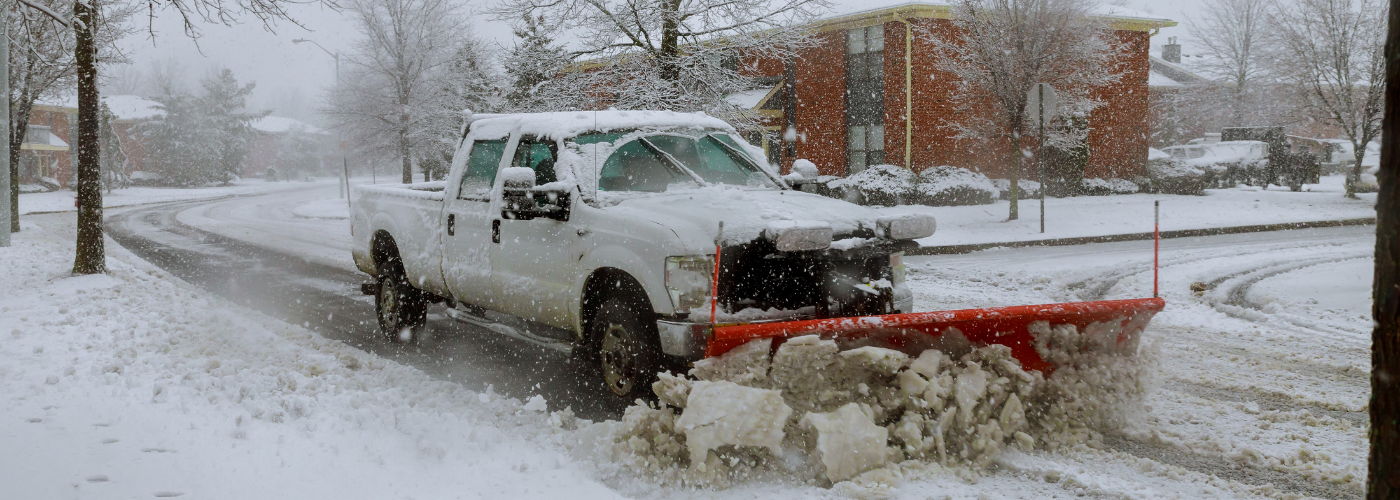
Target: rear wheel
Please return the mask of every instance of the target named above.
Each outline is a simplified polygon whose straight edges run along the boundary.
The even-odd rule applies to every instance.
[[[597,367],[598,375],[608,392],[627,402],[637,398],[651,399],[652,395],[652,385],[662,364],[662,356],[654,324],[649,322],[651,312],[643,308],[635,301],[630,301],[619,298],[610,298],[601,305],[589,325],[589,356]]]
[[[410,284],[400,262],[397,257],[392,257],[382,265],[377,279],[376,310],[380,332],[391,341],[399,343],[426,342],[426,321],[427,303],[422,292]]]

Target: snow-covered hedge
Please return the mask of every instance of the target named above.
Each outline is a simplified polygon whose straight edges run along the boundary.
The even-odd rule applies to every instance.
[[[1119,194],[1133,194],[1140,191],[1139,186],[1135,183],[1124,179],[1112,178],[1108,179],[1092,178],[1086,178],[1082,180],[1082,189],[1081,194],[1091,196],[1097,196]]]
[[[949,166],[935,166],[926,169],[919,173],[918,182],[915,187],[914,203],[931,206],[948,206],[990,204],[997,198],[998,190],[985,175],[964,168]]]
[[[1205,171],[1199,168],[1194,167],[1159,150],[1149,148],[1148,175],[1137,179],[1142,192],[1187,195],[1202,195],[1206,186]]]
[[[1017,185],[1019,192],[1018,199],[1036,198],[1040,195],[1041,184],[1035,181],[1024,179],[1019,179]],[[1009,200],[1010,196],[1010,180],[1006,179],[992,179],[991,181],[995,187],[999,192],[999,198],[1003,200]]]
[[[910,170],[894,165],[874,165],[865,169],[840,181],[832,182],[830,186],[847,190],[853,190],[859,194],[856,198],[860,204],[890,206],[906,204],[913,198],[917,176]]]
[[[918,174],[908,169],[893,165],[875,165],[844,179],[827,180],[824,175],[810,191],[866,205],[890,206],[908,204],[919,204],[933,206],[971,205],[991,203],[997,197],[997,188],[983,175],[960,167],[944,166],[931,167]]]

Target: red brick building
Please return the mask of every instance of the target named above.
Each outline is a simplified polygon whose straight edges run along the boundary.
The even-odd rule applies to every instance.
[[[57,182],[60,187],[67,187],[72,180],[73,172],[70,151],[71,124],[76,123],[77,108],[54,104],[35,103],[31,112],[25,138],[22,142],[18,168],[20,184],[38,184],[47,178]]]
[[[793,60],[759,59],[742,61],[743,67],[771,87],[731,98],[763,113],[768,133],[759,140],[768,151],[770,160],[787,170],[796,157],[813,161],[824,175],[847,175],[873,164],[888,163],[917,170],[941,164],[972,168],[994,178],[1005,178],[1011,152],[1009,140],[999,145],[956,139],[946,122],[959,120],[960,112],[949,97],[955,92],[955,79],[934,69],[939,53],[919,32],[952,34],[951,6],[913,3],[826,19],[814,24],[819,43],[801,50]],[[1149,38],[1159,29],[1177,23],[1119,9],[1102,14],[1127,49],[1117,62],[1123,75],[1115,85],[1093,90],[1093,96],[1104,103],[1090,114],[1088,177],[1128,177],[1145,169],[1149,139]]]

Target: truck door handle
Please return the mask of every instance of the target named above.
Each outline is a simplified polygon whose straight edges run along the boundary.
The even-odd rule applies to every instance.
[[[455,235],[455,214],[448,214],[447,223],[447,235],[451,236]]]
[[[501,219],[493,219],[492,224],[492,242],[497,244],[501,243],[500,232]]]

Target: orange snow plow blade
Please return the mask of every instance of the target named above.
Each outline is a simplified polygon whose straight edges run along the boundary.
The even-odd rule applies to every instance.
[[[753,340],[768,338],[784,339],[799,336],[816,334],[849,346],[874,345],[900,350],[915,356],[925,349],[970,344],[977,347],[993,344],[1007,345],[1026,370],[1036,370],[1049,374],[1055,366],[1042,359],[1035,347],[1035,337],[1031,330],[1031,324],[1042,320],[1050,326],[1072,324],[1081,332],[1095,330],[1117,332],[1116,345],[1136,350],[1137,338],[1150,319],[1164,308],[1166,302],[1160,298],[1139,299],[1113,300],[912,313],[781,322],[717,326],[707,346],[706,357],[714,357]]]

